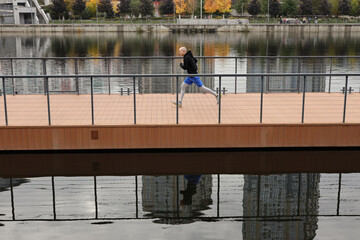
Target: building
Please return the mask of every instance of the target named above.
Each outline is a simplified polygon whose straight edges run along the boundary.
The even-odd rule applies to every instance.
[[[42,24],[49,23],[49,18],[38,3],[38,0],[1,0],[0,5],[0,24]]]

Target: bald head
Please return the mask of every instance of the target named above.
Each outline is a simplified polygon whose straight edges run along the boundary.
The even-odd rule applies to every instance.
[[[180,47],[179,50],[179,54],[180,56],[184,56],[186,54],[187,50],[184,46],[182,47]]]

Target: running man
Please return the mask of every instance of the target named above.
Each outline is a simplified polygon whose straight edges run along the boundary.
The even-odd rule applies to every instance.
[[[202,82],[199,77],[194,76],[190,76],[185,79],[180,88],[180,99],[178,103],[176,101],[172,101],[173,104],[178,105],[181,109],[183,98],[185,93],[185,89],[193,83],[194,83],[202,90],[211,94],[216,97],[217,103],[219,103],[219,96],[213,91],[205,86]],[[197,63],[197,59],[193,57],[193,55],[191,51],[187,51],[186,47],[181,47],[179,50],[179,55],[184,57],[183,62],[184,63],[180,63],[180,67],[185,70],[190,74],[198,74],[198,69],[196,63]]]

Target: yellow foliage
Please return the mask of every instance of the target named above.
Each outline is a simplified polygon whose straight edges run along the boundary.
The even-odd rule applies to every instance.
[[[230,12],[231,4],[231,0],[218,0],[216,1],[217,3],[218,8],[217,10],[221,13],[226,13]]]
[[[114,13],[118,13],[118,11],[117,7],[120,2],[121,1],[112,1],[112,4]]]
[[[192,14],[193,14],[196,9],[197,5],[197,0],[187,0],[187,10],[186,8],[187,12],[188,12]]]
[[[177,15],[178,14],[186,13],[188,8],[188,3],[184,0],[175,0],[175,6]]]
[[[218,5],[217,0],[205,0],[204,9],[206,13],[213,13],[217,11],[218,9]]]
[[[88,9],[91,16],[96,16],[96,8],[98,0],[88,0],[90,1],[86,2],[86,6]]]

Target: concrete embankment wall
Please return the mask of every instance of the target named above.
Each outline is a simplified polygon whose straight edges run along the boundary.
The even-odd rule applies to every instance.
[[[46,24],[42,25],[0,25],[0,32],[13,32],[30,33],[53,32],[144,32],[167,32],[171,31],[200,32],[213,32],[215,31],[222,32],[292,32],[290,31],[299,32],[360,32],[360,24],[302,24],[298,25],[262,24],[255,24],[245,25],[237,24],[219,25],[181,24]]]

